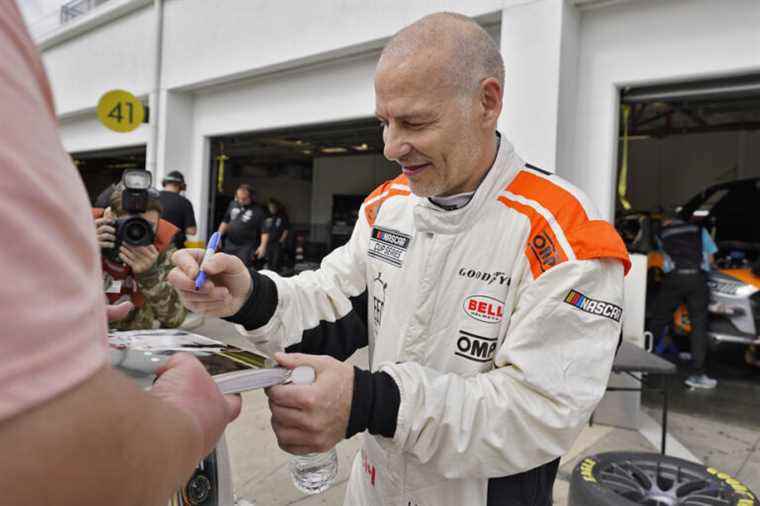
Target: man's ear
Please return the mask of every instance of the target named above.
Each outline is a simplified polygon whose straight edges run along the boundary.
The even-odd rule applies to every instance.
[[[493,78],[487,78],[481,82],[480,89],[480,100],[483,113],[483,123],[487,126],[495,125],[501,113],[503,102],[503,91],[501,85],[497,79]]]

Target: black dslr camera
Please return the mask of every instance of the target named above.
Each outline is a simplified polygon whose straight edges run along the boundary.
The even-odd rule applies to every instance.
[[[139,215],[147,210],[151,192],[156,192],[151,187],[152,177],[150,172],[143,170],[126,170],[122,177],[122,184],[124,188],[122,192],[122,209],[127,215],[115,220],[114,224],[115,232],[115,243],[113,248],[104,251],[105,256],[113,260],[118,259],[120,246],[124,244],[132,246],[148,246],[154,243],[155,235],[152,225]]]

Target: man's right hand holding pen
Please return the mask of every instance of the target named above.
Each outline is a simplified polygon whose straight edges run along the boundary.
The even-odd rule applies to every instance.
[[[176,252],[172,258],[175,268],[168,274],[168,280],[177,290],[183,304],[193,312],[216,317],[225,317],[235,315],[247,300],[252,292],[252,280],[249,271],[240,259],[235,256],[222,253],[211,255],[204,261],[206,250],[200,249],[184,249]],[[196,290],[195,282],[201,271],[201,263],[206,274],[206,281]]]

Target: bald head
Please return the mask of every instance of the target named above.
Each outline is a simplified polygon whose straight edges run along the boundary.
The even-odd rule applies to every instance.
[[[504,80],[504,64],[498,47],[495,42],[483,28],[471,19],[460,14],[443,12],[429,15],[402,29],[390,40],[383,50],[378,65],[378,69],[388,66],[393,67],[416,60],[437,70],[437,78],[465,93],[475,92],[483,80],[489,78],[495,78],[503,90]]]
[[[375,73],[375,102],[376,115],[382,127],[385,157],[399,163],[412,191],[420,197],[443,196],[474,191],[495,159],[497,150],[496,126],[502,109],[504,71],[502,59],[495,43],[483,29],[469,18],[457,14],[441,13],[428,16],[405,28],[393,37],[383,51]]]

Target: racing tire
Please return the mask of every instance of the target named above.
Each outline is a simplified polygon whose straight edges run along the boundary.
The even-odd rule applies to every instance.
[[[568,506],[760,506],[760,502],[750,490],[738,480],[720,471],[680,459],[653,453],[611,452],[586,457],[575,467],[571,475]]]
[[[185,486],[179,491],[174,501],[170,503],[170,506],[219,506],[218,473],[216,449],[209,456],[204,459],[194,472],[192,476]]]

